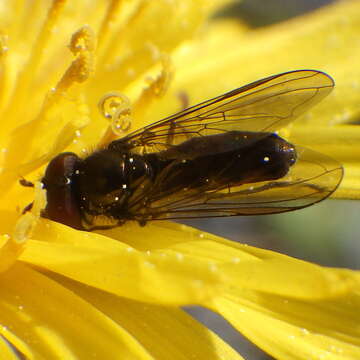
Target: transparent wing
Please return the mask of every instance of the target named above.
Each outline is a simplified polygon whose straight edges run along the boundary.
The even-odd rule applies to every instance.
[[[172,193],[165,194],[161,192],[161,176],[158,183],[153,184],[151,191],[146,193],[146,207],[143,201],[136,201],[136,193],[131,203],[130,210],[134,215],[134,219],[148,220],[163,219],[177,219],[227,216],[273,214],[296,210],[309,206],[326,198],[338,188],[343,176],[343,168],[338,162],[322,154],[297,146],[298,157],[297,161],[291,168],[287,175],[278,180],[261,182],[231,187],[226,185],[218,188],[196,187],[187,186],[187,188],[177,189]]]
[[[161,151],[167,149],[173,145],[179,144],[193,137],[210,135],[234,130],[247,131],[257,131],[270,132],[283,127],[328,95],[334,86],[334,82],[331,77],[322,72],[314,70],[297,70],[276,75],[254,82],[189,108],[134,132],[123,138],[113,142],[110,146],[115,148],[125,146],[130,147],[135,152],[148,153]]]

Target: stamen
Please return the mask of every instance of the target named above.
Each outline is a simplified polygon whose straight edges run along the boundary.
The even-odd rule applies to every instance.
[[[45,154],[32,159],[31,161],[25,162],[21,164],[16,164],[16,167],[7,166],[5,169],[7,172],[16,171],[8,181],[14,181],[13,178],[17,177],[19,173],[25,175],[31,172],[40,167],[50,160],[56,154],[62,151],[71,144],[73,140],[76,136],[77,131],[81,129],[87,125],[89,121],[88,115],[84,114],[84,115],[75,120],[72,120],[65,124],[63,128],[59,132],[51,148]],[[82,107],[86,107],[85,103]],[[80,107],[80,114],[82,111]]]
[[[47,96],[39,113],[24,126],[19,127],[14,130],[11,141],[8,145],[9,152],[5,160],[4,168],[8,171],[11,171],[14,156],[19,156],[18,147],[19,142],[23,145],[23,153],[27,154],[26,148],[30,147],[36,136],[29,137],[28,134],[32,134],[41,133],[42,128],[48,127],[48,118],[47,114],[54,104],[65,99],[64,94],[75,82],[82,82],[88,79],[94,68],[94,59],[95,41],[93,33],[89,27],[85,26],[78,31],[73,35],[69,46],[76,58],[69,67],[56,86]],[[62,132],[68,135],[55,144],[56,146],[61,145],[67,146],[73,139],[75,135],[75,131],[85,126],[89,121],[87,105],[83,99],[80,90],[77,97],[71,100],[72,103],[76,103],[80,115],[65,126]],[[20,172],[25,175],[30,171],[43,164],[52,154],[48,153],[21,165],[17,167],[17,173]],[[18,112],[17,117],[21,117],[21,109],[15,106],[11,106],[8,110],[8,114],[2,115],[11,117],[11,112]],[[59,8],[62,1],[55,2],[59,7],[54,7],[53,12],[59,11]],[[69,135],[68,128],[73,128],[74,130],[70,132],[72,138],[69,142]],[[27,73],[33,75],[33,71],[27,71]],[[22,102],[17,99],[13,103]],[[49,20],[49,24],[53,22]],[[28,100],[23,102],[28,103]],[[28,91],[26,95],[28,98]],[[60,151],[64,148],[63,146]]]
[[[56,25],[63,8],[67,0],[53,0],[52,5],[49,9],[46,19],[42,27],[35,43],[31,50],[30,57],[24,66],[22,71],[17,78],[17,82],[16,87],[13,92],[13,97],[16,97],[16,100],[10,100],[8,104],[19,103],[27,103],[23,99],[24,97],[28,98],[29,94],[28,90],[35,78],[34,73],[35,75],[44,54],[43,49],[47,48],[49,39],[53,34],[53,30]],[[14,111],[18,112],[18,108],[12,106],[8,109],[11,114]]]
[[[9,93],[8,89],[7,91],[9,72],[8,74],[7,67],[7,62],[8,44],[7,46],[8,40],[8,35],[2,34],[0,34],[0,70],[1,74],[0,89],[0,109],[2,109],[4,105],[3,105],[5,101],[5,95],[6,97]]]
[[[30,58],[26,67],[26,70],[36,68],[40,62],[43,53],[43,49],[47,47],[47,44],[53,32],[54,27],[55,27],[64,7],[66,0],[53,0],[51,7],[49,9],[46,19],[40,32],[37,38],[37,40],[33,48],[31,53]]]
[[[94,61],[95,39],[93,32],[89,26],[85,26],[73,34],[69,47],[73,54],[77,56],[58,83],[51,94],[48,99],[51,103],[66,91],[76,82],[80,83],[86,81],[94,70]]]
[[[101,113],[106,119],[111,120],[111,124],[106,131],[99,143],[100,147],[107,144],[126,132],[130,129],[132,120],[131,113],[131,107],[130,100],[123,94],[113,92],[103,96],[98,105]]]
[[[26,242],[29,237],[31,237],[33,231],[40,217],[42,211],[46,206],[46,193],[41,182],[35,182],[35,193],[33,205],[31,210],[23,214],[16,223],[12,239],[15,243],[20,246]]]
[[[141,119],[144,115],[144,113],[149,105],[153,101],[157,98],[162,97],[166,92],[171,82],[173,75],[173,70],[171,61],[170,57],[166,55],[162,55],[161,63],[162,67],[160,74],[154,79],[147,79],[148,83],[148,87],[144,88],[139,98],[136,102],[133,107],[134,118]]]
[[[107,10],[100,27],[98,34],[98,42],[99,48],[104,42],[109,34],[109,30],[112,23],[115,23],[117,15],[118,14],[120,9],[123,4],[123,0],[112,0],[109,4]]]
[[[105,64],[111,63],[114,59],[114,56],[119,56],[117,55],[123,51],[118,50],[124,43],[120,40],[128,38],[126,32],[128,28],[130,32],[133,31],[135,24],[141,17],[143,13],[151,3],[151,1],[145,0],[139,0],[136,5],[136,8],[132,12],[122,23],[116,30],[112,31],[111,38],[106,45],[102,47],[102,51],[98,54],[99,58],[98,62],[100,67]],[[102,35],[102,46],[104,43],[105,37]],[[106,27],[106,32],[108,28],[109,22]],[[112,6],[110,4],[108,12]],[[104,22],[107,21],[105,17]],[[99,37],[101,36],[99,32]]]

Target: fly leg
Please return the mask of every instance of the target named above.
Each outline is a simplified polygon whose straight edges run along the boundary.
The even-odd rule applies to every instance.
[[[24,178],[21,178],[19,181],[20,185],[24,186],[25,187],[34,187],[34,185],[33,183],[29,181]],[[22,211],[22,214],[25,214],[27,212],[31,211],[31,210],[33,206],[33,202],[32,202],[26,206]]]

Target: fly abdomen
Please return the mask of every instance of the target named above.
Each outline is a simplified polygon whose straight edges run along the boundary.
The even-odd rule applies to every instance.
[[[296,162],[296,152],[294,146],[275,134],[269,133],[233,132],[194,138],[166,151],[149,155],[145,157],[154,170],[155,178],[154,184],[159,198],[184,189],[189,191],[193,189],[210,190],[217,188],[278,179],[286,175],[290,167]],[[196,149],[200,149],[197,156]]]

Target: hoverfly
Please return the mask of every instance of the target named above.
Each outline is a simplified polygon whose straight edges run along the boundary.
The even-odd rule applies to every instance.
[[[105,148],[101,149],[82,159],[75,154],[67,152],[59,154],[49,163],[42,181],[47,193],[47,205],[42,216],[78,229],[89,230],[118,226],[132,219],[143,225],[149,220],[174,219],[270,214],[292,211],[312,205],[328,197],[338,187],[343,175],[343,169],[338,162],[324,155],[293,145],[273,132],[286,125],[330,93],[334,85],[332,78],[323,72],[312,70],[297,70],[264,78],[184,110],[112,142]]]

